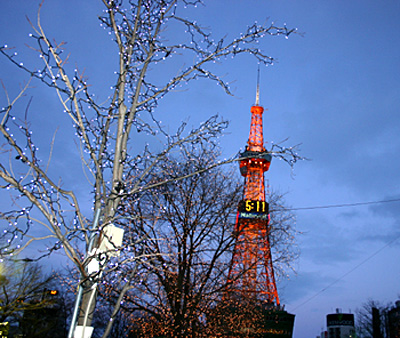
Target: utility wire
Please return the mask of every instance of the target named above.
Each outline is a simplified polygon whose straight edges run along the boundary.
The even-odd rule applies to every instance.
[[[299,308],[303,306],[334,285],[350,274],[385,249],[387,247],[399,239],[400,235],[399,235],[386,244],[355,266],[340,277],[325,287],[303,302],[295,307],[292,311],[294,311]],[[364,202],[350,203],[338,204],[318,206],[304,207],[290,208],[286,208],[276,209],[279,211],[285,211],[306,210],[323,209],[338,208],[347,207],[351,207],[376,204],[385,203],[400,202],[400,199],[391,199],[389,200],[385,200]]]
[[[303,210],[324,209],[335,208],[350,207],[375,204],[383,203],[400,202],[400,198],[398,199],[382,200],[378,201],[360,202],[355,203],[339,204],[328,205],[318,206],[305,207],[287,208],[280,208],[274,210],[276,211],[288,211]]]
[[[309,302],[334,285],[340,281],[348,275],[357,269],[371,259],[377,255],[387,247],[392,244],[400,238],[400,235],[399,235],[387,243],[382,247],[373,253],[344,274],[340,277],[312,296],[306,300],[302,303],[296,306],[292,311],[294,311],[300,307],[301,307]],[[377,203],[382,203],[380,202],[374,202]],[[396,200],[391,200],[394,201]]]
[[[292,311],[294,311],[299,308],[303,306],[337,283],[374,257],[382,251],[387,247],[399,239],[400,235],[399,235],[379,249],[362,261],[355,266],[340,277],[325,287],[303,302],[295,307]],[[334,208],[351,207],[369,205],[384,203],[400,202],[400,198],[394,199],[375,201],[348,203],[328,205],[316,206],[307,207],[287,208],[283,208],[277,209],[274,211],[290,211],[303,210],[326,209]]]

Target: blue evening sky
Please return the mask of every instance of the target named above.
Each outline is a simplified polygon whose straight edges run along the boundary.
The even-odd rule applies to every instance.
[[[278,25],[296,27],[301,34],[288,37],[266,37],[259,42],[263,50],[278,60],[275,64],[261,70],[261,103],[267,110],[264,115],[264,139],[268,142],[279,142],[288,138],[287,145],[301,144],[301,154],[311,160],[297,163],[293,173],[283,161],[273,161],[266,177],[273,188],[285,192],[288,205],[298,208],[400,199],[400,2],[396,0],[280,0],[204,0],[205,4],[184,14],[209,28],[215,38],[227,35],[227,39],[238,35],[254,22],[274,21]],[[325,326],[325,315],[339,309],[352,312],[369,298],[385,302],[400,299],[400,201],[338,208],[297,210],[297,230],[303,233],[297,238],[301,254],[289,279],[281,278],[278,285],[280,296],[288,311],[296,315],[294,338],[314,338]],[[257,65],[253,58],[245,56],[215,64],[215,70],[230,82],[235,96],[227,96],[216,84],[201,80],[167,96],[158,109],[160,119],[173,128],[183,119],[194,125],[217,113],[230,121],[229,133],[221,139],[221,145],[227,158],[245,147],[249,131],[251,106],[255,100]],[[49,37],[68,42],[66,48],[70,54],[70,65],[84,71],[97,94],[106,99],[108,86],[112,83],[116,49],[107,32],[100,27],[97,17],[102,11],[101,0],[45,0],[42,13],[42,23]],[[56,128],[60,127],[57,138],[63,156],[55,155],[53,170],[58,170],[66,182],[72,182],[76,166],[80,167],[75,145],[70,139],[71,131],[62,127],[64,122],[60,117],[61,108],[53,94],[39,86],[32,89],[33,100],[30,116],[34,127],[46,131],[39,140],[46,151]],[[0,45],[16,46],[25,64],[37,64],[34,53],[28,53],[24,43],[30,43],[28,36],[32,31],[25,15],[35,22],[39,0],[1,0],[0,27]],[[12,97],[26,76],[0,57],[0,76]],[[0,104],[5,104],[3,92]],[[80,189],[77,181],[74,188]]]

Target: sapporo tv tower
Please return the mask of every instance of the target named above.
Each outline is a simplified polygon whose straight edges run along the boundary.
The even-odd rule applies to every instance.
[[[264,178],[264,173],[269,169],[272,157],[265,149],[263,137],[263,122],[262,117],[264,109],[259,103],[259,70],[258,72],[256,102],[251,108],[251,123],[249,137],[245,151],[240,154],[240,173],[245,179],[243,199],[239,204],[235,230],[237,236],[230,269],[228,276],[228,297],[236,300],[238,304],[250,302],[258,312],[258,316],[254,316],[254,322],[249,324],[247,334],[238,330],[234,336],[255,337],[280,337],[288,338],[292,337],[294,321],[295,316],[286,312],[280,302],[276,285],[270,246],[269,205],[266,200]]]

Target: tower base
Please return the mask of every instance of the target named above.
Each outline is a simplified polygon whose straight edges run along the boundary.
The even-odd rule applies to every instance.
[[[210,331],[210,337],[237,338],[292,338],[295,318],[295,315],[289,313],[281,307],[270,303],[256,304],[250,301],[233,302],[224,300],[221,304],[214,308],[207,320]]]

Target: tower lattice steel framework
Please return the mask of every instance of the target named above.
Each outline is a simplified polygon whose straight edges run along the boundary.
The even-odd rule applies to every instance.
[[[275,281],[269,237],[269,223],[268,204],[265,200],[264,174],[269,168],[272,156],[266,152],[263,139],[263,126],[262,117],[264,110],[259,104],[259,86],[257,86],[256,104],[251,107],[251,124],[249,137],[245,151],[241,153],[240,172],[245,178],[245,185],[243,195],[243,200],[239,203],[238,214],[235,227],[237,237],[228,278],[230,292],[245,298],[266,302],[279,306],[279,299]]]

